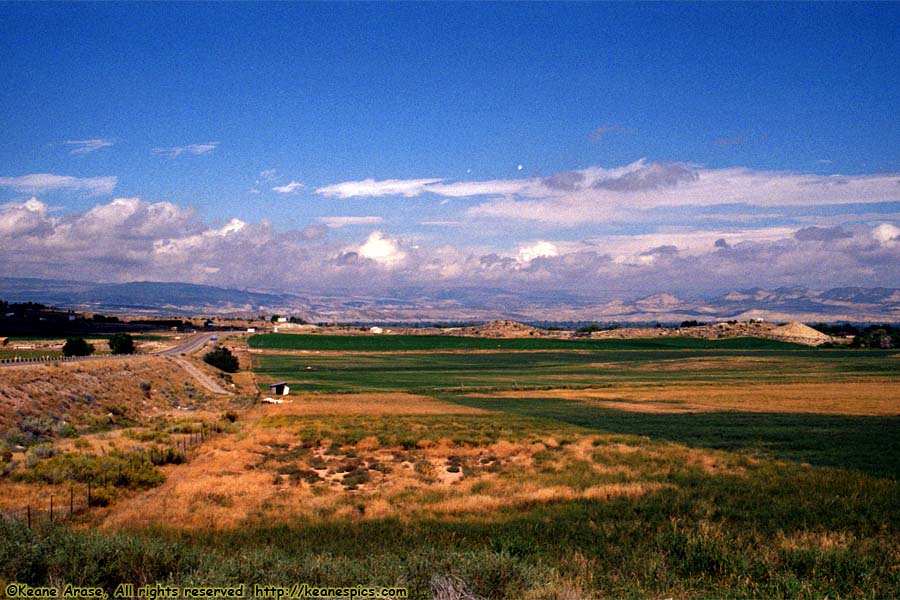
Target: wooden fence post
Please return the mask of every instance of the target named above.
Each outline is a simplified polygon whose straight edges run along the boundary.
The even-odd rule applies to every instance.
[[[31,512],[30,505],[28,505],[27,508],[27,520],[28,528],[31,529]]]
[[[52,523],[54,514],[53,513],[53,496],[51,493],[50,498],[50,523]]]

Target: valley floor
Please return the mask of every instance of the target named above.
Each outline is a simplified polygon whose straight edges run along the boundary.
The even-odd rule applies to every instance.
[[[97,423],[96,411],[81,410],[66,438],[51,430],[26,436],[12,418],[7,426],[29,450],[11,453],[0,487],[0,504],[10,517],[0,527],[0,580],[33,583],[80,582],[112,587],[119,582],[212,585],[253,583],[404,587],[416,598],[771,597],[883,598],[900,596],[900,358],[890,352],[810,349],[789,346],[703,347],[668,339],[665,346],[484,348],[408,348],[378,347],[359,352],[325,336],[295,336],[296,347],[266,349],[266,335],[251,340],[252,354],[237,348],[245,370],[223,385],[235,384],[235,396],[215,396],[192,387],[192,399],[155,381],[146,399],[138,387],[111,422]],[[80,491],[90,480],[104,500],[51,527],[38,509],[30,530],[15,510]],[[284,380],[293,392],[280,404],[254,403],[257,392],[268,396],[268,383]],[[159,401],[185,403],[164,410]]]

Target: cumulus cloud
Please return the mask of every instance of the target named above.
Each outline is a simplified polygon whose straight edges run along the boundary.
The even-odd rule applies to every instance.
[[[347,226],[370,225],[382,223],[384,218],[377,216],[330,216],[328,217],[320,217],[318,220],[328,227],[335,228],[339,228]]]
[[[9,188],[14,190],[31,194],[40,194],[57,191],[79,191],[94,195],[111,194],[115,187],[117,182],[116,176],[82,178],[45,173],[39,173],[13,177],[0,177],[0,187]]]
[[[830,241],[851,238],[852,234],[843,228],[838,226],[832,227],[822,227],[813,226],[801,229],[794,233],[794,237],[800,241]]]
[[[357,252],[360,257],[371,260],[381,265],[388,267],[394,267],[403,262],[406,257],[406,253],[401,249],[399,244],[396,240],[385,237],[383,233],[379,231],[373,231],[366,240],[359,248]]]
[[[535,259],[541,257],[548,257],[557,256],[559,253],[557,246],[550,242],[541,240],[532,244],[521,247],[518,252],[518,257],[521,262],[530,262]]]
[[[220,142],[215,141],[210,142],[194,144],[184,146],[168,147],[154,148],[153,153],[164,155],[170,158],[176,158],[183,154],[187,154],[200,155],[209,153],[217,149]]]
[[[643,256],[670,256],[678,254],[679,250],[676,246],[670,244],[666,245],[663,245],[652,248],[640,254]]]
[[[900,241],[900,228],[890,223],[882,223],[873,229],[872,234],[873,238],[883,245],[893,245]]]
[[[296,181],[292,181],[285,185],[280,186],[276,186],[271,189],[274,191],[283,194],[289,194],[295,192],[295,191],[304,187],[302,183]]]
[[[48,218],[46,205],[34,197],[22,203],[12,203],[0,206],[0,236],[12,239],[17,237],[39,235],[48,231],[52,226]]]
[[[553,295],[569,292],[595,298],[604,293],[629,298],[662,290],[678,295],[710,293],[724,288],[769,287],[795,284],[817,287],[900,285],[900,229],[894,221],[812,228],[778,227],[708,231],[677,229],[634,235],[605,235],[574,241],[533,237],[528,241],[510,238],[493,246],[440,245],[427,238],[418,238],[414,246],[377,229],[354,244],[328,237],[333,225],[368,225],[370,217],[324,217],[315,225],[300,230],[277,232],[267,221],[251,222],[235,218],[216,223],[204,223],[193,210],[166,202],[149,202],[136,198],[117,198],[76,214],[54,212],[38,197],[0,206],[0,260],[4,275],[112,281],[142,280],[179,281],[241,287],[281,287],[287,290],[349,290],[361,293],[385,292],[406,286],[438,292],[459,289],[498,289]]]
[[[64,144],[72,147],[69,153],[74,155],[91,153],[106,147],[114,145],[114,141],[109,139],[99,138],[83,140],[75,140],[65,141]]]

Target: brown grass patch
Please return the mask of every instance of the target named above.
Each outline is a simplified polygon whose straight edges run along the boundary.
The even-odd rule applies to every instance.
[[[783,549],[792,550],[805,550],[809,549],[813,550],[828,551],[840,549],[848,549],[856,540],[856,536],[852,533],[840,531],[810,532],[812,531],[799,531],[789,535],[783,532],[779,536],[779,544]]]
[[[568,501],[580,499],[607,500],[623,496],[638,496],[664,489],[675,487],[670,484],[654,482],[643,482],[639,483],[615,483],[592,486],[581,491],[568,486],[541,486],[525,484],[522,491],[501,496],[495,496],[484,494],[470,494],[453,496],[432,505],[428,508],[437,513],[451,514],[468,513],[493,513],[503,508],[524,504],[548,504],[554,502]]]
[[[524,391],[510,391],[476,395],[482,397],[523,398],[555,398],[581,401],[607,408],[637,412],[671,413],[731,410],[756,412],[810,413],[881,416],[900,415],[900,384],[890,380],[868,380],[821,383],[697,384],[693,385],[679,384],[660,386],[622,384],[611,388],[572,390],[567,389]]]
[[[368,414],[389,415],[420,415],[487,414],[488,411],[436,400],[430,397],[404,393],[365,393],[361,394],[312,395],[295,397],[283,404],[264,406],[265,415],[364,415]]]

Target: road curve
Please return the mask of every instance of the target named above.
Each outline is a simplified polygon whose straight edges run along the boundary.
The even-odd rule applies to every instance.
[[[8,360],[0,361],[0,367],[29,366],[54,362],[82,362],[102,360],[121,360],[151,356],[165,356],[173,359],[192,376],[205,388],[209,391],[216,394],[231,394],[194,365],[181,356],[198,351],[209,342],[217,333],[197,333],[174,347],[165,350],[144,354],[116,355],[89,356],[83,357],[58,357],[42,360],[32,360],[16,361]]]

